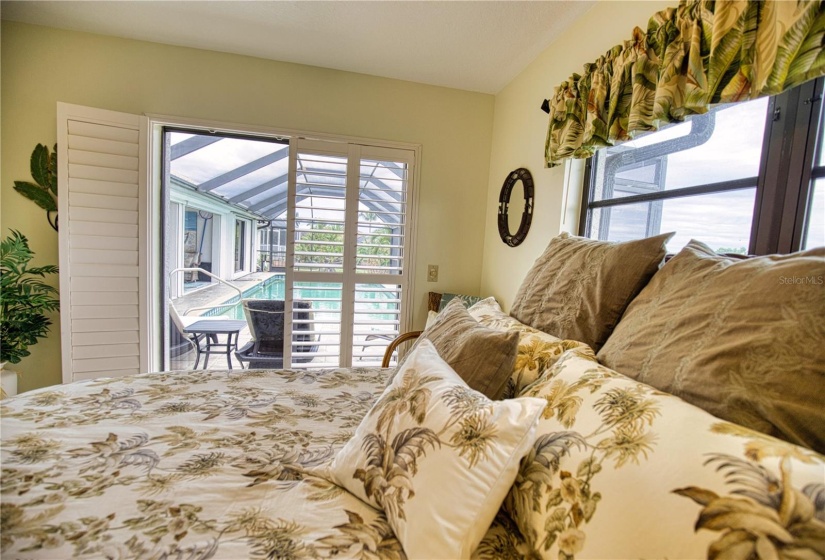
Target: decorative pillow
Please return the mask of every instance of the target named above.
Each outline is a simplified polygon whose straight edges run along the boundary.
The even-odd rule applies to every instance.
[[[438,308],[439,312],[445,309],[449,303],[455,299],[461,300],[466,308],[473,305],[482,299],[480,296],[470,296],[462,294],[442,293]]]
[[[552,559],[661,558],[821,558],[825,551],[825,458],[813,452],[724,421],[678,399],[615,373],[574,350],[564,354],[546,375],[523,394],[545,399],[548,404],[541,418],[534,446],[522,461],[518,475],[504,506],[527,544],[499,541],[499,547],[520,546],[523,557]],[[495,543],[487,541],[479,550],[486,550]]]
[[[462,301],[455,298],[444,310],[439,313],[432,325],[424,331],[407,356],[409,356],[423,340],[430,340],[439,354],[467,383],[470,387],[493,399],[498,399],[502,397],[514,367],[518,345],[518,334],[514,332],[503,332],[482,326],[467,312]],[[406,356],[399,365],[405,362]]]
[[[598,351],[607,339],[627,306],[658,269],[666,254],[665,243],[672,237],[673,232],[641,240],[613,243],[572,236],[564,233],[553,239],[528,273],[517,294],[510,315],[523,323],[560,338],[581,341]]]
[[[512,398],[521,392],[524,388],[538,379],[542,372],[552,365],[564,351],[573,348],[579,348],[584,352],[594,355],[590,347],[583,343],[570,340],[561,340],[553,336],[528,326],[503,312],[495,299],[491,297],[480,301],[468,309],[468,313],[482,325],[496,330],[517,332],[519,337],[516,357],[512,374],[507,384],[502,398]]]
[[[825,453],[825,252],[823,248],[790,255],[775,255],[735,261],[718,255],[701,242],[693,241],[670,260],[633,302],[598,357],[602,363],[633,378],[673,394],[717,416]]]
[[[519,462],[533,442],[537,419],[544,407],[543,400],[528,398],[494,402],[472,389],[438,356],[432,342],[423,340],[358,427],[354,436],[336,456],[328,470],[329,478],[369,504],[383,510],[409,559],[468,558],[487,530],[515,477]]]

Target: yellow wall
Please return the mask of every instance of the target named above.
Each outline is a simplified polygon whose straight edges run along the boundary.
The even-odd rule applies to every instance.
[[[542,100],[551,96],[555,86],[575,72],[580,72],[584,63],[591,62],[615,45],[629,39],[634,25],[646,29],[648,18],[657,11],[678,3],[656,1],[601,1],[575,23],[496,96],[491,157],[481,290],[482,294],[495,296],[508,309],[526,273],[552,237],[563,231],[576,232],[580,193],[582,162],[545,169],[543,151],[548,123],[547,116],[540,108]],[[496,209],[500,188],[508,172],[523,166],[531,171],[535,185],[535,199],[532,227],[526,239],[519,247],[511,248],[500,241],[496,219]],[[565,174],[570,177],[568,182],[574,189],[565,200]],[[562,218],[566,213],[568,219],[562,224]]]
[[[376,77],[234,55],[75,32],[3,21],[1,55],[0,198],[0,228],[4,237],[10,228],[22,230],[37,253],[36,264],[57,263],[57,234],[50,229],[41,210],[12,190],[14,180],[30,180],[28,164],[30,153],[37,143],[53,144],[56,139],[55,105],[58,101],[132,113],[153,113],[418,143],[423,146],[415,276],[415,326],[423,326],[427,290],[478,293],[482,260],[488,177],[493,119],[493,96]],[[21,391],[61,382],[58,317],[49,337],[32,348],[32,355],[14,367],[24,375],[20,380]],[[426,264],[440,264],[439,283],[426,283]]]

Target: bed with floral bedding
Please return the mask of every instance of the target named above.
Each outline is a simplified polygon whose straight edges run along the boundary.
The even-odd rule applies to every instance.
[[[305,469],[324,463],[346,442],[384,385],[386,370],[357,369],[316,372],[280,371],[203,371],[164,373],[84,382],[36,391],[2,402],[2,558],[107,558],[278,558],[353,557],[401,558],[401,547],[381,514],[330,483],[304,474]]]
[[[611,259],[627,270],[627,256],[591,253],[617,248],[584,244],[599,268],[579,266],[564,236],[549,247],[570,264],[576,289],[555,302],[526,284],[512,312],[507,315],[491,297],[466,309],[458,303],[448,305],[398,369],[266,370],[172,372],[96,380],[41,389],[1,402],[0,554],[5,558],[228,558],[365,558],[586,559],[675,558],[814,560],[825,557],[825,406],[823,345],[825,305],[819,285],[775,289],[777,275],[803,276],[825,265],[825,251],[742,264],[720,260],[697,245],[687,249],[629,293],[620,295]],[[613,280],[608,296],[626,300],[620,312],[603,303],[598,308],[611,336],[575,315],[593,296],[584,271],[597,275],[606,270]],[[708,379],[706,355],[717,341],[726,353],[739,343],[740,363],[760,363],[758,390],[740,391],[754,373],[725,366]],[[488,385],[495,399],[469,386],[460,372],[470,363],[475,371],[483,361],[506,382]],[[736,274],[769,287],[761,299],[747,293],[722,302],[713,285],[742,286]],[[720,406],[714,415],[686,401],[703,402],[708,382],[721,397],[737,400],[737,407]],[[761,324],[748,320],[745,338],[738,318],[755,302],[778,315]],[[512,354],[494,359],[466,349],[477,343],[512,347]],[[679,286],[684,269],[714,304],[707,312],[696,294]],[[657,376],[675,363],[682,377],[665,393]],[[545,254],[537,263],[560,275],[564,267]],[[684,343],[691,352],[667,358]],[[551,277],[541,282],[560,286],[565,280]],[[764,360],[780,364],[772,372]]]
[[[352,435],[384,387],[387,369],[349,369],[318,372],[278,371],[195,371],[106,379],[35,391],[2,403],[2,558],[347,558],[400,559],[406,556],[383,512],[312,472],[330,461]],[[821,558],[825,553],[825,459],[814,452],[717,419],[677,399],[600,366],[588,348],[563,350],[573,343],[550,340],[538,345],[534,337],[524,352],[558,353],[549,371],[523,393],[547,401],[536,436],[495,521],[473,554],[482,559],[537,557],[556,558],[705,557],[757,558],[753,551],[774,550],[777,558]]]

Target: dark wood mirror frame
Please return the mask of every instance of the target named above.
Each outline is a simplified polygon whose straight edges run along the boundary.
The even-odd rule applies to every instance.
[[[510,247],[515,247],[523,242],[529,230],[532,219],[534,192],[534,185],[531,173],[525,168],[519,168],[509,173],[502,186],[499,197],[498,220],[498,229],[502,241]],[[524,208],[518,230],[515,234],[510,234],[508,213],[510,198],[514,187],[519,180],[523,182],[524,200]]]

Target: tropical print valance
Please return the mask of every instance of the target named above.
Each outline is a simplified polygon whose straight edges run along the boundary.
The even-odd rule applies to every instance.
[[[585,64],[583,74],[575,74],[558,86],[549,102],[550,121],[545,148],[546,166],[552,167],[569,158],[588,158],[599,148],[620,143],[643,131],[657,130],[661,124],[681,121],[688,115],[704,113],[714,104],[742,101],[775,94],[825,74],[825,8],[821,0],[683,0],[677,8],[669,8],[657,13],[648,21],[647,33],[637,27],[631,40],[616,46],[594,62]]]

